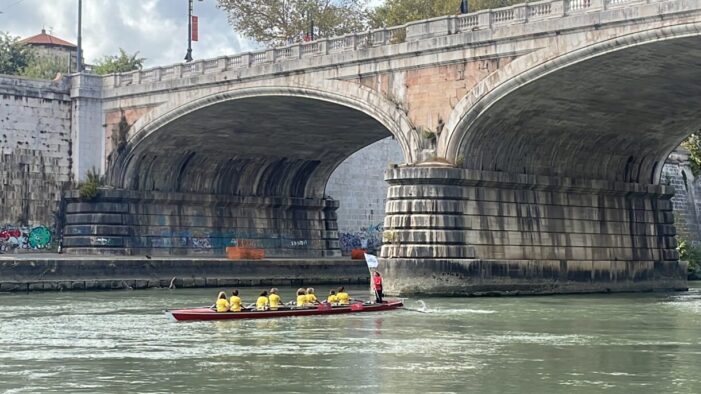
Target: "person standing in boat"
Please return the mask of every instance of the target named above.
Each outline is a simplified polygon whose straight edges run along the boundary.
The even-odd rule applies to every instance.
[[[228,302],[226,293],[222,290],[218,295],[217,299],[215,303],[215,307],[217,312],[228,312],[230,307],[229,302]]]
[[[278,310],[280,304],[282,304],[281,298],[278,294],[278,289],[276,288],[271,288],[269,297],[268,298],[270,310]]]
[[[259,311],[265,311],[269,306],[268,292],[266,291],[262,291],[256,302],[256,310]]]
[[[383,281],[382,277],[379,272],[373,270],[372,283],[377,303],[382,303],[383,293]]]
[[[232,312],[240,312],[242,308],[241,305],[242,305],[242,301],[240,297],[239,298],[239,293],[237,289],[233,289],[235,290],[232,290],[232,295],[229,301],[230,309],[228,309]]]
[[[350,298],[349,294],[345,291],[344,287],[339,287],[336,295],[338,304],[341,305],[348,305],[350,302]]]

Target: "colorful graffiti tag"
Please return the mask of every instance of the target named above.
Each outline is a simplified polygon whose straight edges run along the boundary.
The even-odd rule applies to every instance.
[[[383,223],[379,223],[378,224],[369,226],[366,228],[361,228],[360,231],[353,233],[339,232],[339,238],[342,254],[349,254],[354,249],[364,249],[372,251],[378,250],[382,244]]]
[[[0,251],[6,252],[18,249],[45,249],[49,247],[53,238],[50,230],[44,226],[38,226],[31,228],[20,226],[14,226],[8,225],[0,228]]]

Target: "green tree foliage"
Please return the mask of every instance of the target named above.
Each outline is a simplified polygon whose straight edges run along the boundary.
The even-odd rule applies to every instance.
[[[694,176],[698,176],[701,172],[701,133],[692,133],[687,139],[682,142],[681,146],[687,149],[690,153],[690,165],[692,172]]]
[[[62,73],[66,74],[70,72],[66,59],[62,59],[54,56],[34,56],[29,63],[19,74],[22,76],[39,79],[54,79],[58,73]]]
[[[454,15],[459,13],[461,0],[387,0],[381,5],[374,9],[371,16],[371,23],[373,27],[387,27],[401,25],[413,21],[448,15]],[[491,9],[509,6],[514,4],[523,3],[523,0],[469,0],[468,3],[470,12],[486,9]]]
[[[228,13],[229,20],[234,29],[251,39],[269,46],[280,46],[303,40],[305,35],[310,29],[310,16],[313,21],[315,38],[331,37],[366,30],[369,14],[367,10],[367,0],[219,0],[219,7]]]
[[[18,75],[29,63],[33,56],[31,49],[27,46],[19,42],[19,37],[15,37],[11,36],[7,33],[0,32],[0,74]]]
[[[143,69],[143,64],[146,59],[137,57],[139,53],[138,51],[132,55],[127,54],[124,49],[120,48],[119,51],[120,51],[119,55],[106,56],[97,61],[93,69],[94,72],[100,75],[138,70]]]

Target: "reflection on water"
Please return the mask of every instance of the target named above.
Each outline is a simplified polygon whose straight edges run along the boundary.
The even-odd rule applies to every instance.
[[[217,290],[194,289],[69,293],[0,294],[0,392],[263,392],[405,392],[556,393],[625,392],[648,393],[692,393],[701,391],[701,287],[693,287],[689,293],[496,298],[432,298],[406,301],[411,310],[385,313],[257,320],[178,323],[165,319],[162,309],[210,305]],[[254,300],[257,289],[242,289],[244,301]],[[280,289],[284,300],[292,299],[294,289]],[[366,289],[356,289],[355,294],[366,295]]]

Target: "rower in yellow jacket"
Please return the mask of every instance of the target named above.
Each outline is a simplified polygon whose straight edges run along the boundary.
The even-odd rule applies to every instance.
[[[221,291],[218,295],[215,305],[217,313],[218,312],[227,312],[229,309],[229,303],[227,300],[227,296],[225,292]]]
[[[268,293],[267,291],[263,291],[258,298],[256,302],[256,310],[261,311],[263,311],[267,309],[269,305]]]
[[[306,291],[306,304],[311,305],[318,304],[319,302],[315,294],[314,295],[315,291],[313,288],[308,288]]]
[[[338,302],[338,298],[335,290],[330,290],[329,295],[327,299],[327,302],[331,304],[337,304]]]
[[[272,288],[268,297],[269,302],[270,310],[278,310],[280,304],[282,304],[281,298],[278,294],[278,289],[276,288]]]
[[[349,293],[345,292],[345,291],[344,287],[340,287],[337,293],[337,297],[339,305],[348,305],[350,301]]]
[[[236,289],[232,291],[232,295],[229,301],[230,306],[229,310],[232,312],[240,312],[242,308],[241,306],[242,302],[241,298],[238,295],[238,289],[237,291]]]
[[[299,288],[297,292],[296,305],[296,307],[300,308],[305,306],[307,298],[306,291],[304,288]]]

